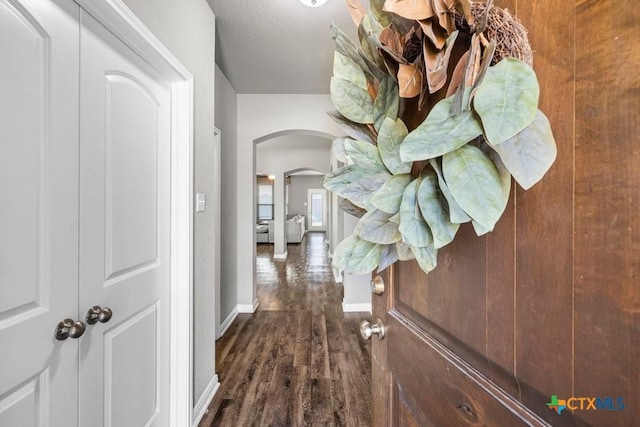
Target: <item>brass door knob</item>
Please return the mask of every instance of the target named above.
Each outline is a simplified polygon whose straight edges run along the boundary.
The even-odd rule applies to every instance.
[[[385,328],[381,320],[377,318],[376,323],[372,324],[368,321],[362,321],[360,325],[360,332],[362,337],[366,340],[370,339],[372,335],[376,334],[379,340],[383,339],[385,334]]]
[[[378,275],[373,278],[370,282],[371,291],[376,295],[381,295],[384,293],[385,287],[384,281],[381,276]]]
[[[54,335],[57,340],[65,340],[68,338],[72,338],[76,339],[83,335],[85,331],[86,327],[85,323],[81,321],[75,321],[71,319],[64,319],[63,321],[59,322],[54,331]]]
[[[92,306],[88,311],[85,318],[88,324],[92,325],[98,322],[103,323],[107,323],[111,318],[113,313],[111,309],[107,307],[103,308],[99,306]]]

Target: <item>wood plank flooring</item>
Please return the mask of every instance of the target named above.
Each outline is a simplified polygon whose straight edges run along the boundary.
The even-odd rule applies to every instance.
[[[288,244],[288,257],[285,261],[273,259],[273,244],[259,244],[257,258],[257,278],[259,306],[255,314],[240,314],[216,345],[216,366],[221,385],[199,426],[371,426],[370,409],[371,354],[369,341],[364,341],[359,335],[359,322],[370,317],[368,313],[342,313],[342,288],[334,282],[323,233],[307,233],[301,244]]]

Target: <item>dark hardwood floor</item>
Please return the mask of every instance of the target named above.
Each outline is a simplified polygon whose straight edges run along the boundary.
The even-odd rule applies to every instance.
[[[221,385],[199,426],[370,426],[370,395],[371,362],[370,342],[362,340],[359,333],[359,322],[371,316],[367,313],[342,313],[342,288],[335,283],[327,253],[324,233],[307,233],[301,244],[288,244],[288,257],[285,261],[273,259],[273,244],[258,244],[257,277],[259,307],[255,314],[240,314],[216,345],[216,366]]]

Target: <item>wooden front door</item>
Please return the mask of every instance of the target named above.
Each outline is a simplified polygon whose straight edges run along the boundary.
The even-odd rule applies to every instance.
[[[629,3],[577,0],[573,2],[504,0],[495,3],[517,15],[528,29],[541,90],[540,108],[549,115],[558,147],[558,159],[546,177],[535,187],[525,192],[514,184],[507,210],[493,232],[478,238],[470,227],[463,225],[454,243],[439,252],[437,268],[426,276],[414,262],[399,262],[382,273],[385,293],[373,297],[373,318],[380,318],[387,328],[384,340],[373,337],[373,406],[375,425],[442,426],[590,425],[623,426],[640,425],[640,345],[640,294],[636,278],[640,267],[640,161],[638,115],[640,108],[640,44],[634,35],[640,18],[640,11]]]

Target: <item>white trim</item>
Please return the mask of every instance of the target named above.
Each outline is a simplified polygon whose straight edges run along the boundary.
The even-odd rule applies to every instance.
[[[232,311],[231,312],[221,324],[220,327],[220,332],[218,338],[222,337],[233,322],[236,318],[239,312],[238,307],[234,307]]]
[[[221,223],[221,154],[221,131],[216,127],[214,127],[213,138],[213,144],[214,158],[213,162],[214,182],[214,195],[213,199],[214,223],[215,247],[214,264],[215,271],[214,276],[214,305],[215,309],[214,318],[214,335],[216,339],[222,336],[221,327],[221,295]]]
[[[121,0],[74,0],[80,6],[154,68],[171,83],[171,239],[170,340],[170,390],[169,425],[173,427],[190,426],[192,418],[192,329],[192,291],[193,285],[192,268],[193,226],[192,221],[193,191],[193,107],[194,103],[193,76]]]
[[[343,275],[339,273],[337,269],[333,268],[332,269],[334,277],[334,282],[335,280],[336,284],[342,284],[343,282]]]
[[[372,304],[370,303],[347,303],[343,302],[342,304],[343,310],[344,313],[351,312],[367,312],[371,313],[372,311]]]
[[[197,427],[200,422],[205,414],[207,413],[208,407],[215,395],[220,386],[220,385],[217,373],[212,379],[205,389],[193,410],[192,427]]]
[[[237,309],[238,313],[255,313],[256,310],[259,304],[257,297],[252,304],[239,304],[237,305]]]
[[[273,255],[273,259],[285,260],[286,259],[288,255],[288,251],[286,251],[282,254],[275,254]]]

